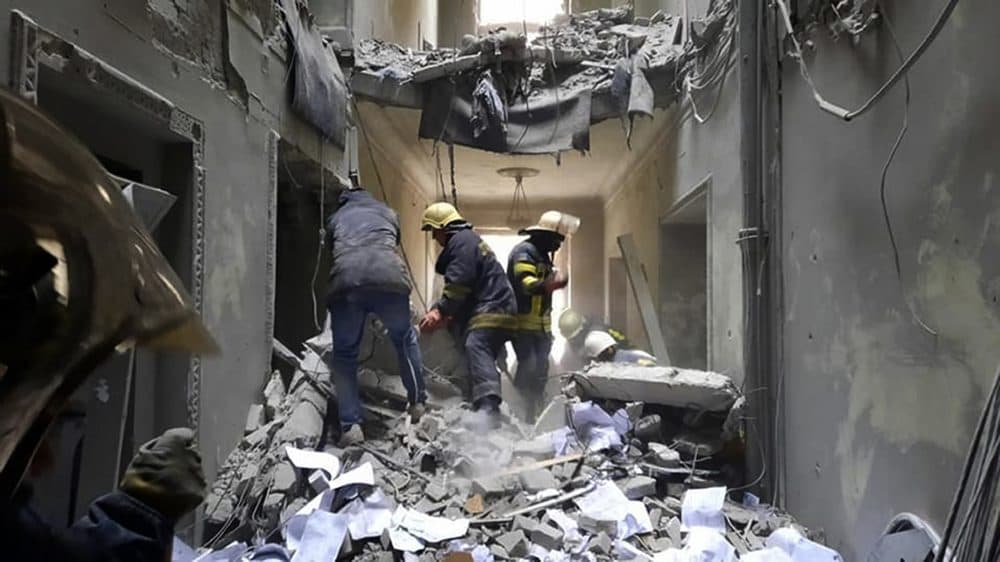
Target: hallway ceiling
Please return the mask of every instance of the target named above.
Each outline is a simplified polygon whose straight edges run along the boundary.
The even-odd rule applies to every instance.
[[[638,165],[654,144],[660,141],[669,129],[663,124],[673,117],[671,112],[658,111],[654,121],[638,120],[633,135],[631,151],[626,145],[624,131],[619,120],[609,120],[591,126],[591,152],[585,155],[573,152],[562,153],[561,165],[551,156],[504,155],[459,146],[455,146],[456,178],[460,200],[479,202],[509,202],[514,192],[514,180],[497,175],[497,169],[517,166],[535,168],[541,172],[538,176],[523,179],[528,199],[553,200],[563,199],[606,198],[614,192],[623,177]],[[417,164],[421,167],[422,186],[430,199],[440,192],[432,141],[416,139],[421,114],[418,110],[377,106],[363,102],[360,106],[366,131],[383,158],[395,162]],[[447,145],[440,144],[441,171],[446,191],[450,192],[450,175]]]

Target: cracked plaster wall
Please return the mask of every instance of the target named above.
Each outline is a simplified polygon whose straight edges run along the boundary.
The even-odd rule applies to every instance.
[[[1000,126],[994,103],[1000,93],[1000,72],[983,40],[994,35],[993,23],[1000,15],[1000,5],[984,0],[961,2],[941,35],[910,74],[913,92],[909,132],[889,173],[887,197],[900,252],[904,281],[897,281],[879,202],[879,175],[903,116],[903,88],[900,84],[868,114],[847,125],[818,110],[794,63],[787,62],[783,79],[783,159],[784,363],[787,505],[807,526],[824,527],[831,544],[849,560],[862,559],[892,515],[906,510],[918,514],[942,531],[968,443],[1000,354],[1000,267],[996,258],[1000,245],[1000,192],[997,188],[996,132]],[[884,29],[875,29],[853,48],[846,39],[835,43],[822,31],[816,33],[817,51],[807,57],[814,79],[826,98],[852,108],[873,93],[899,64]],[[905,53],[914,47],[932,24],[936,11],[902,9],[904,2],[885,2]],[[913,321],[906,300],[938,335],[932,337]]]
[[[269,131],[275,130],[303,152],[316,158],[320,143],[313,129],[290,115],[284,101],[283,64],[275,50],[262,49],[256,66],[242,66],[243,78],[257,89],[249,107],[222,81],[225,47],[222,27],[226,11],[223,1],[152,0],[148,3],[119,0],[5,0],[0,5],[7,16],[0,18],[0,60],[10,61],[10,9],[20,9],[41,26],[82,47],[201,121],[204,127],[205,213],[204,300],[203,317],[222,347],[223,355],[204,359],[202,366],[200,440],[207,472],[210,476],[241,435],[247,405],[257,398],[258,391],[270,368],[269,336],[266,332],[268,200],[272,187],[267,148]],[[271,3],[260,0],[233,0],[267,29],[271,15],[259,11]],[[328,146],[323,154],[330,168],[336,168],[343,157],[338,150]],[[0,80],[8,84],[10,68],[7,63],[0,65]],[[108,134],[129,134],[127,130],[116,130]],[[175,384],[186,384],[182,377]]]

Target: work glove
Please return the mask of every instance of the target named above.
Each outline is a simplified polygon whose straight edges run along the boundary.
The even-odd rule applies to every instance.
[[[143,445],[131,462],[120,485],[122,491],[175,521],[192,511],[204,500],[206,483],[202,467],[201,456],[194,444],[194,432],[187,428],[173,428]]]
[[[436,308],[433,308],[427,312],[419,324],[420,333],[429,333],[435,331],[443,326],[448,320],[441,314],[440,310]]]
[[[545,281],[543,287],[549,293],[565,288],[568,284],[568,277],[557,270],[550,278]]]

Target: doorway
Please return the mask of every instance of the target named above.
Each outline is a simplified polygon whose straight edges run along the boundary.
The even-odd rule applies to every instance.
[[[686,194],[671,210],[660,225],[661,268],[660,273],[660,320],[665,340],[673,363],[677,366],[705,370],[708,366],[708,349],[709,257],[709,208],[708,204],[709,182],[707,180]]]

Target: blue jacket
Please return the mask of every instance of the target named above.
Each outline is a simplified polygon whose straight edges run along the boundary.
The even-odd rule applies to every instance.
[[[363,190],[343,191],[339,198],[340,208],[330,216],[327,226],[327,244],[333,257],[327,294],[332,299],[356,289],[371,289],[403,294],[410,294],[411,285],[406,265],[398,249],[400,242],[400,230],[398,218],[395,212]]]
[[[161,562],[168,560],[172,551],[173,523],[163,515],[123,492],[113,492],[98,499],[91,505],[87,515],[68,529],[58,529],[45,522],[29,507],[30,493],[22,488],[0,516],[0,551],[4,560],[27,562]]]
[[[460,330],[483,328],[516,329],[516,306],[514,294],[505,272],[491,249],[472,228],[463,228],[450,236],[436,263],[436,272],[444,277],[445,283],[442,296],[435,306],[443,315],[451,317]]]

